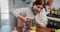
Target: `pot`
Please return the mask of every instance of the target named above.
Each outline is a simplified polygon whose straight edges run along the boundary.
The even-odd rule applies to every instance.
[[[55,11],[55,15],[59,15],[60,17],[60,7],[59,9]]]

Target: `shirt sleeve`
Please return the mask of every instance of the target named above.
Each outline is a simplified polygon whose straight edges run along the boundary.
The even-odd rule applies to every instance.
[[[47,23],[48,19],[47,21],[47,15],[46,14],[45,9],[43,9],[40,14],[40,23],[41,27],[46,27]]]
[[[17,17],[20,16],[26,16],[25,11],[23,8],[21,9],[16,9],[13,11],[12,12],[13,15]]]

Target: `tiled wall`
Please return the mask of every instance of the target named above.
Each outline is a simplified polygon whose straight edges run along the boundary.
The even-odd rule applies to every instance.
[[[14,0],[14,8],[16,8],[27,7],[29,5],[24,2],[25,1],[20,0]]]
[[[9,19],[9,9],[8,4],[8,0],[1,0],[1,20]],[[3,23],[3,22],[2,21],[2,23]]]
[[[0,5],[0,32],[1,30],[1,3]]]
[[[1,32],[10,32],[10,26],[9,23],[10,25],[9,21],[10,23],[9,18],[9,5],[8,0],[1,0],[1,23],[2,25]]]
[[[26,7],[30,5],[26,4],[25,2],[22,1],[22,0],[15,0],[15,5],[14,6],[15,8]],[[53,0],[53,4],[52,7],[60,8],[60,0]],[[31,6],[31,5],[30,6]]]
[[[60,0],[53,0],[53,4],[52,7],[59,8],[60,8]]]
[[[0,29],[1,27],[1,3],[0,5]]]

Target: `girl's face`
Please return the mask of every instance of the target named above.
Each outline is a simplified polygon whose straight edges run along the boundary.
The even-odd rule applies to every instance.
[[[41,5],[34,5],[33,8],[34,11],[40,12],[43,8],[43,6]]]

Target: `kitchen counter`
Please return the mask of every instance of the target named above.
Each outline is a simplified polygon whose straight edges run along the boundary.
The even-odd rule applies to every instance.
[[[58,21],[60,22],[60,15],[54,15],[56,14],[52,15],[50,13],[46,15],[48,16],[47,17],[49,20]]]
[[[47,27],[53,28],[60,29],[60,18],[57,18],[48,16],[47,19],[48,17],[48,23]]]
[[[58,21],[60,22],[60,18],[50,17],[48,16],[47,18],[51,20]]]

